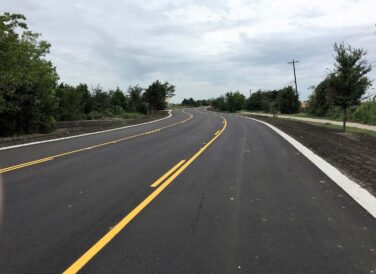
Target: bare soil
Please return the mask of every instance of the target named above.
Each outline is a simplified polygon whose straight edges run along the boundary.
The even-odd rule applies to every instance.
[[[56,126],[56,130],[50,133],[44,134],[34,133],[36,134],[30,134],[8,137],[0,138],[0,147],[2,147],[20,144],[58,138],[87,133],[99,131],[114,128],[131,125],[138,124],[155,120],[163,118],[167,116],[168,112],[163,111],[152,115],[139,118],[131,119],[120,119],[98,120],[72,121],[58,122]]]
[[[376,137],[359,133],[344,133],[340,130],[301,122],[269,117],[256,116],[246,115],[257,119],[270,123],[294,138],[336,167],[353,180],[357,182],[373,194],[376,195]]]

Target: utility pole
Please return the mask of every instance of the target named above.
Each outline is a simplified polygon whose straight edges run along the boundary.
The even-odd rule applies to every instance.
[[[295,90],[297,95],[300,95],[298,94],[297,83],[296,76],[295,67],[295,63],[297,63],[300,61],[296,60],[293,59],[292,61],[288,62],[288,63],[293,65],[294,78],[295,82]]]

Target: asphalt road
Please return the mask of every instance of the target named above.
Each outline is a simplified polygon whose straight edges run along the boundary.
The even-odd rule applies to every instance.
[[[192,109],[185,112],[174,110],[172,118],[143,126],[56,142],[0,151],[2,184],[2,206],[0,224],[0,273],[73,273],[78,270],[84,273],[328,273],[376,273],[376,220],[309,161],[278,135],[266,126],[251,120],[226,114],[217,115],[203,110]],[[177,169],[163,181],[158,179],[179,163]],[[151,187],[156,180],[159,185]]]

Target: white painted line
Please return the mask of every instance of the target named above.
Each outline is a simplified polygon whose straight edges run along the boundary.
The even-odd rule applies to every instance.
[[[282,137],[286,140],[306,157],[324,173],[340,187],[349,195],[360,205],[367,211],[376,219],[376,197],[375,197],[365,189],[355,182],[351,180],[343,174],[340,171],[325,160],[306,147],[296,140],[287,134],[272,125],[262,121],[252,118],[239,115],[237,116],[242,117],[259,122],[267,126],[276,132]]]
[[[143,123],[132,125],[116,128],[100,131],[88,133],[77,135],[53,139],[40,141],[16,145],[5,147],[0,148],[0,151],[5,150],[27,146],[58,141],[76,138],[86,136],[98,134],[114,131],[120,130],[128,128],[135,127],[139,126],[153,123],[173,117],[172,116],[171,112],[173,111],[171,110],[168,111],[169,115],[168,116],[163,118]]]

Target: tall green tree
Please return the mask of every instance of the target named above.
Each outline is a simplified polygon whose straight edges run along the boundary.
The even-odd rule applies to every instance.
[[[128,110],[129,110],[129,103],[128,99],[124,94],[122,90],[118,87],[117,88],[117,89],[109,92],[112,111],[113,114],[119,114],[123,113]]]
[[[234,92],[227,92],[225,95],[225,103],[226,101],[228,111],[233,112],[237,112],[235,111],[241,110],[245,102],[245,96],[238,91]]]
[[[57,102],[55,94],[55,88],[58,80],[58,76],[54,67],[51,62],[45,59],[46,56],[49,52],[50,44],[43,40],[39,40],[40,34],[29,31],[25,22],[26,18],[20,14],[14,14],[4,13],[0,18],[0,126],[1,130],[0,135],[4,136],[19,133],[28,133],[36,131],[44,132],[53,129],[55,122],[53,116],[54,109],[56,108]]]
[[[80,118],[82,99],[82,95],[76,91],[75,87],[68,84],[61,83],[57,87],[56,91],[56,95],[58,99],[58,107],[56,116],[58,120],[69,121],[76,120]]]
[[[137,85],[135,86],[129,86],[128,91],[129,100],[129,104],[131,111],[136,112],[141,112],[146,113],[146,109],[145,105],[142,100],[142,93],[145,90]]]
[[[348,114],[348,109],[352,106],[359,104],[362,96],[371,85],[371,82],[366,75],[371,71],[371,66],[365,58],[366,52],[364,49],[357,49],[343,43],[339,44],[334,44],[335,58],[334,71],[329,76],[329,95],[333,103],[341,108],[343,115],[343,131],[346,132],[346,125]]]
[[[110,105],[111,107],[110,94],[105,91],[98,85],[93,91],[93,110],[103,114],[106,116],[110,114]]]
[[[175,86],[171,85],[167,82],[163,83],[157,80],[148,87],[145,91],[143,95],[143,100],[148,104],[149,114],[151,114],[153,110],[156,111],[162,110],[166,108],[167,104],[166,99],[174,96],[175,88]]]
[[[85,114],[91,113],[89,112],[93,111],[93,99],[92,94],[91,94],[87,85],[88,84],[81,83],[80,84],[76,86],[76,88],[77,92],[81,94],[82,98],[82,103],[79,110]]]
[[[329,79],[328,77],[327,77],[315,87],[311,95],[310,95],[308,108],[309,112],[315,115],[320,116],[324,116],[328,111],[330,107],[330,100],[328,99]]]
[[[212,100],[211,104],[213,108],[221,111],[227,111],[228,109],[228,107],[224,96],[223,95],[219,97]]]
[[[277,96],[278,107],[279,111],[284,114],[290,114],[298,112],[298,111],[300,107],[300,103],[297,92],[291,87],[293,86],[288,86],[278,91],[278,98]]]

